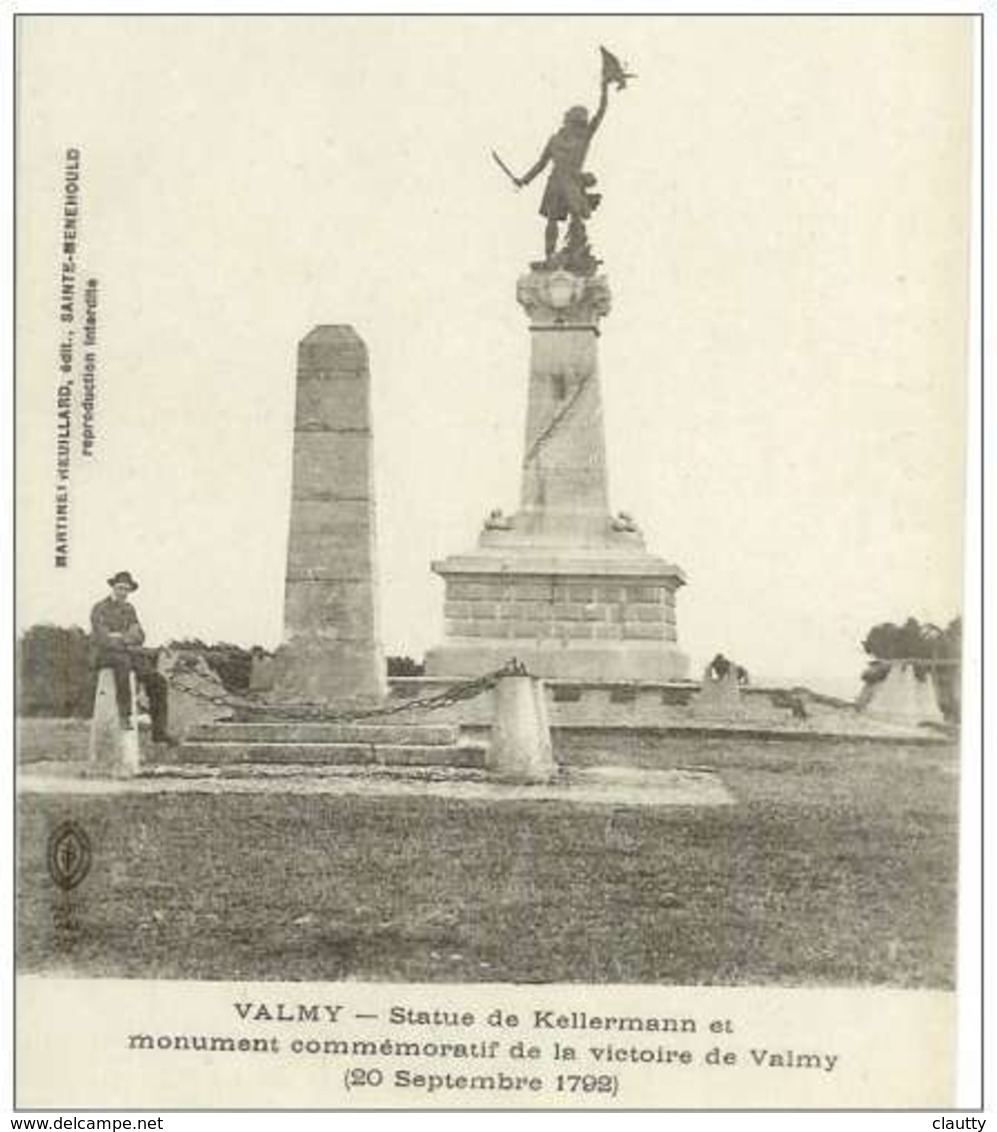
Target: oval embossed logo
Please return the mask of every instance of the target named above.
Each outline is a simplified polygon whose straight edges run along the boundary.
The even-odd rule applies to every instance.
[[[89,872],[92,861],[92,853],[90,839],[85,830],[76,821],[68,820],[61,823],[53,830],[49,838],[47,857],[49,874],[56,885],[66,891],[73,889],[81,883]]]

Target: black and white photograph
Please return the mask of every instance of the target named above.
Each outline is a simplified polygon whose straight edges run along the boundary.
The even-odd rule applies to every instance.
[[[16,17],[16,1105],[30,1109],[946,1108],[956,1103],[956,1018],[960,1008],[960,868],[967,876],[965,786],[979,779],[976,597],[966,586],[975,373],[972,332],[978,18],[969,15],[547,16],[32,15]]]

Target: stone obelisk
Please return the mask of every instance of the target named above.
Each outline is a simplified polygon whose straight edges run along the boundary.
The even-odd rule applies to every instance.
[[[284,607],[284,641],[276,659],[275,696],[284,699],[306,699],[338,704],[359,704],[379,701],[386,692],[386,676],[380,639],[375,548],[375,516],[369,362],[365,345],[350,325],[317,326],[298,345],[292,491]]]
[[[445,641],[426,655],[429,675],[466,676],[487,672],[516,656],[537,676],[605,682],[628,681],[664,682],[687,677],[689,663],[677,646],[675,594],[686,579],[681,569],[648,552],[639,529],[626,513],[610,514],[597,349],[600,322],[611,306],[606,277],[537,264],[518,284],[517,298],[530,320],[531,352],[527,419],[519,511],[510,517],[492,511],[473,550],[432,564],[445,581]]]

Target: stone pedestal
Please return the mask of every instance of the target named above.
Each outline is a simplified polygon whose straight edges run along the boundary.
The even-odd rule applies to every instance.
[[[299,343],[291,509],[285,592],[284,640],[274,664],[274,695],[280,699],[307,699],[345,704],[375,702],[386,694],[386,676],[380,640],[376,585],[375,520],[369,368],[365,344],[350,326],[319,326]]]
[[[914,679],[914,699],[919,715],[919,722],[940,724],[944,722],[944,717],[939,705],[935,684],[933,677],[929,674],[922,680]]]
[[[905,663],[893,663],[885,679],[872,686],[871,693],[862,709],[868,716],[888,722],[903,724],[943,723],[943,717],[939,709],[932,679],[928,676],[922,681],[918,681],[913,665]]]
[[[744,716],[744,709],[741,698],[741,691],[734,665],[722,678],[713,678],[712,669],[708,666],[703,675],[700,691],[692,702],[690,714],[696,719],[713,720],[736,720]]]
[[[543,683],[535,677],[507,674],[497,681],[495,692],[495,714],[486,764],[489,771],[497,777],[509,782],[536,783],[551,781],[557,774],[557,766],[554,760]]]
[[[137,773],[140,766],[140,755],[138,729],[135,707],[136,699],[136,684],[134,674],[129,675],[131,687],[131,726],[128,730],[122,727],[117,705],[114,674],[111,668],[102,668],[98,674],[89,743],[89,763],[95,772],[114,776],[127,777]]]
[[[610,515],[597,345],[600,319],[610,311],[610,293],[605,277],[535,270],[519,281],[517,297],[530,319],[531,365],[519,511],[509,517],[492,511],[473,550],[432,564],[445,583],[445,642],[426,655],[427,674],[439,676],[472,676],[494,669],[516,656],[537,676],[615,681],[667,681],[686,677],[689,663],[677,647],[675,593],[685,580],[682,570],[647,551],[640,530],[627,514]]]

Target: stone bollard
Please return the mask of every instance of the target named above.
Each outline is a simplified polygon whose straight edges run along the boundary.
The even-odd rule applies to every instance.
[[[732,665],[726,675],[719,679],[714,679],[709,665],[704,672],[699,693],[693,699],[690,710],[694,718],[723,721],[740,719],[744,713],[740,686],[737,679],[736,668]]]
[[[917,725],[923,722],[941,722],[942,718],[935,695],[933,681],[930,676],[923,681],[918,681],[912,664],[893,662],[886,678],[872,687],[872,692],[862,709],[870,717],[897,724]]]
[[[270,692],[274,689],[275,677],[275,658],[267,655],[261,656],[254,655],[251,659],[251,668],[249,682],[249,692]]]
[[[932,673],[928,673],[923,680],[917,680],[915,674],[915,702],[919,715],[919,721],[940,724],[944,722],[944,717],[939,706],[934,677]]]
[[[487,762],[488,769],[497,777],[509,782],[538,783],[551,781],[557,775],[557,766],[553,757],[543,682],[538,678],[525,675],[503,675],[498,678],[495,689],[495,713]]]
[[[89,760],[91,769],[121,777],[135,775],[139,771],[140,759],[136,713],[136,684],[134,674],[130,674],[131,700],[132,707],[131,718],[132,726],[130,730],[122,728],[118,712],[113,669],[101,668],[98,675],[91,727],[89,749]]]
[[[551,748],[551,763],[556,767],[553,759],[551,738],[545,686],[541,678],[533,678],[533,688],[537,720],[541,735],[545,737],[546,744]]]

